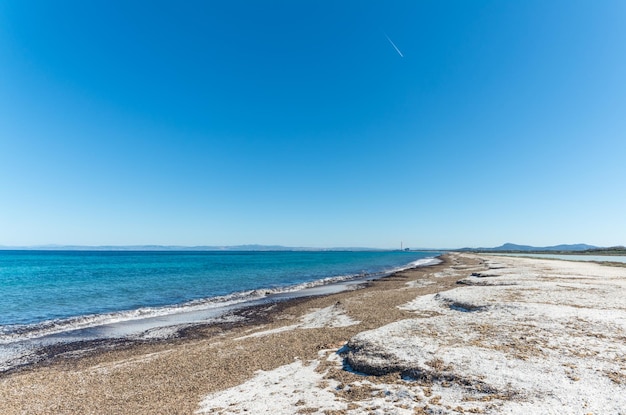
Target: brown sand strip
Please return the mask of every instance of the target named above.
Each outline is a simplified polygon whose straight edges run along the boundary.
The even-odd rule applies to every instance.
[[[239,311],[247,319],[243,322],[193,328],[184,331],[182,338],[154,343],[126,345],[90,353],[80,357],[62,356],[51,361],[0,377],[0,414],[121,414],[138,413],[165,414],[190,414],[198,409],[198,404],[207,394],[240,384],[252,377],[257,370],[271,370],[299,359],[316,359],[319,349],[338,349],[357,333],[416,315],[396,308],[420,295],[437,292],[454,287],[456,281],[472,273],[487,269],[480,258],[446,254],[443,264],[404,271],[371,283],[366,288],[321,297],[300,299]],[[352,326],[277,330],[297,323],[301,317],[315,309],[333,306],[339,307],[352,319],[361,322]],[[275,329],[272,334],[254,337],[249,335]]]

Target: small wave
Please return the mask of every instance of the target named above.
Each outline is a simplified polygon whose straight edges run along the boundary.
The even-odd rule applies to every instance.
[[[378,279],[403,270],[440,263],[441,261],[433,256],[417,260],[402,266],[383,271],[371,273],[365,272],[353,274],[334,276],[289,286],[265,288],[237,292],[226,295],[194,300],[180,304],[162,307],[144,307],[136,309],[102,314],[93,314],[60,319],[49,320],[35,324],[20,324],[0,326],[0,345],[5,345],[21,341],[30,340],[62,333],[105,325],[155,317],[161,317],[181,313],[206,310],[230,306],[262,299],[276,294],[293,293],[307,289],[361,279]]]

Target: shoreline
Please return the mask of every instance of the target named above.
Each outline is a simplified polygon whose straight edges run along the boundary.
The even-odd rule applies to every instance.
[[[419,413],[527,413],[553,407],[572,414],[615,413],[626,405],[626,307],[623,303],[626,281],[623,269],[583,263],[449,253],[442,264],[403,271],[367,284],[362,289],[241,309],[239,321],[184,330],[181,338],[96,351],[77,356],[71,352],[45,364],[0,376],[0,413],[13,414],[127,413],[182,414],[288,413],[329,415],[372,413],[414,414]]]
[[[372,328],[383,322],[393,321],[395,316],[382,316],[378,311],[388,302],[385,297],[373,294],[397,289],[404,286],[407,274],[418,278],[443,270],[451,263],[445,256],[440,264],[410,269],[367,283],[364,288],[327,295],[289,300],[274,304],[256,306],[239,311],[246,320],[221,324],[210,324],[182,330],[182,337],[149,342],[128,342],[76,353],[72,349],[53,358],[0,375],[0,392],[6,398],[0,401],[0,413],[7,414],[28,412],[56,414],[63,413],[193,413],[206,391],[216,391],[244,381],[258,370],[266,370],[290,362],[295,358],[314,358],[321,349],[347,341],[350,334],[355,334],[363,328]],[[334,306],[338,302],[364,306],[375,315],[376,321],[347,327],[329,328],[325,327],[286,331],[273,336],[259,336],[241,340],[236,338],[289,325],[314,309],[323,309]],[[107,380],[97,379],[103,375]],[[364,295],[369,301],[362,301]]]
[[[84,349],[121,347],[126,344],[135,344],[150,343],[181,337],[181,332],[195,326],[218,325],[229,323],[240,318],[240,310],[252,308],[294,299],[329,295],[344,291],[352,290],[371,281],[387,277],[403,270],[439,263],[438,255],[416,260],[388,271],[338,276],[333,276],[283,287],[260,288],[249,291],[235,292],[227,295],[206,298],[169,306],[123,311],[98,315],[81,316],[25,326],[22,332],[15,332],[16,339],[0,345],[0,375],[7,373],[52,359],[58,354],[79,353]]]
[[[243,324],[260,324],[262,311],[269,306],[276,307],[296,304],[301,300],[327,296],[346,291],[357,290],[375,281],[390,277],[397,273],[413,269],[437,265],[443,263],[442,254],[414,261],[399,269],[383,273],[358,276],[326,278],[279,289],[259,289],[254,291],[267,292],[264,296],[256,297],[232,303],[217,304],[215,307],[194,309],[195,305],[187,308],[184,304],[168,307],[178,310],[170,314],[141,317],[113,323],[97,324],[50,333],[16,342],[14,344],[26,343],[24,355],[9,361],[10,367],[0,369],[0,378],[4,375],[54,363],[57,358],[81,356],[91,354],[96,354],[101,350],[132,348],[137,345],[148,345],[193,337],[194,332],[211,327],[234,327]],[[239,292],[231,294],[236,297]]]

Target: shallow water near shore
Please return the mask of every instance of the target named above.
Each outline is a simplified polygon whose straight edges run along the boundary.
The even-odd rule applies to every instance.
[[[544,254],[522,253],[509,253],[505,254],[491,253],[491,255],[497,255],[519,257],[524,257],[544,259],[555,259],[573,261],[596,262],[602,263],[605,262],[626,263],[626,256],[618,255],[588,255],[566,254]]]
[[[182,326],[214,321],[235,308],[300,296],[325,294],[346,289],[364,280],[378,278],[400,270],[432,262],[436,253],[388,251],[341,252],[162,252],[0,251],[0,285],[3,291],[0,303],[0,369],[6,370],[17,364],[24,364],[24,357],[41,347],[79,341],[130,337],[147,339],[164,336]]]

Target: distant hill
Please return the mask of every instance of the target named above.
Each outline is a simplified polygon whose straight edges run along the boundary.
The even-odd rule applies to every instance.
[[[494,252],[528,252],[553,251],[557,252],[572,251],[584,251],[596,249],[600,249],[600,247],[586,244],[564,244],[544,247],[540,247],[525,245],[521,245],[510,243],[506,243],[500,246],[491,248],[479,247],[481,248],[464,248],[460,251],[471,251]]]
[[[105,246],[56,245],[22,246],[0,246],[0,250],[32,250],[55,251],[377,251],[382,250],[377,248],[357,247],[314,248],[306,247],[291,247],[276,245],[267,245],[250,244],[246,245],[226,246],[182,246],[160,245]]]

